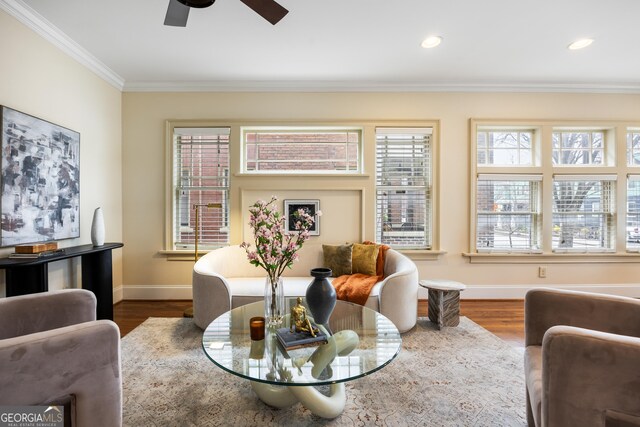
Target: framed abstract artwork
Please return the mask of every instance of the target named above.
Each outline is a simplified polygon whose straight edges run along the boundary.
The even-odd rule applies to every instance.
[[[6,246],[72,238],[80,237],[80,201],[79,164],[80,133],[4,106],[0,106],[2,139],[1,183],[2,189],[0,246]]]
[[[295,214],[299,209],[303,209],[308,214],[314,217],[315,222],[309,230],[310,235],[318,236],[320,233],[320,222],[317,213],[320,209],[319,200],[296,200],[291,199],[289,200],[284,200],[285,224],[285,228],[287,232],[291,232],[295,231]]]

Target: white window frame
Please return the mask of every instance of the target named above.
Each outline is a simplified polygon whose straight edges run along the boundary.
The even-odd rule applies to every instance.
[[[230,243],[229,222],[229,203],[230,183],[229,179],[230,163],[230,126],[177,126],[170,127],[170,149],[168,154],[169,160],[171,208],[169,215],[168,241],[165,245],[171,251],[193,251],[195,247],[195,224],[197,219],[190,214],[195,213],[195,205],[198,205],[198,248],[205,251],[219,247],[226,246]],[[229,163],[223,169],[223,175],[212,177],[205,177],[201,175],[191,175],[189,167],[178,163],[180,142],[179,141],[181,135],[206,136],[218,136],[227,135],[227,149]],[[211,214],[221,218],[222,223],[221,230],[226,229],[226,240],[209,240],[201,230],[207,219]],[[207,206],[206,200],[192,200],[191,190],[210,191],[220,191],[224,195],[215,207]],[[219,185],[213,186],[201,186],[185,181],[185,172],[195,180],[201,179],[218,180]],[[194,242],[190,243],[178,241],[179,230],[184,227],[188,227],[194,235]],[[188,210],[178,209],[181,202],[188,206]],[[187,225],[184,224],[185,214],[187,219]],[[208,141],[205,145],[216,144]],[[197,166],[202,169],[202,163]],[[180,199],[187,197],[186,201]]]
[[[632,183],[636,186],[640,186],[640,174],[629,174],[627,178],[626,221],[625,237],[626,243],[626,250],[629,252],[640,252],[640,190],[632,193],[630,189]],[[633,209],[631,208],[632,204],[631,198],[632,196],[638,201],[633,201]]]
[[[415,260],[436,260],[447,252],[440,249],[438,176],[439,170],[439,132],[440,124],[438,120],[409,121],[395,120],[304,121],[224,120],[166,120],[165,125],[165,201],[164,244],[158,252],[170,261],[193,261],[193,250],[175,250],[172,239],[173,203],[174,194],[173,190],[172,137],[174,127],[230,127],[230,155],[228,220],[230,229],[230,245],[246,241],[250,231],[246,224],[246,211],[243,207],[256,198],[252,195],[249,200],[247,194],[260,193],[259,197],[265,199],[274,194],[283,199],[299,197],[287,196],[288,192],[305,193],[303,198],[309,197],[317,190],[324,192],[334,200],[338,200],[333,193],[344,191],[359,197],[360,210],[351,213],[362,216],[355,240],[376,240],[376,174],[376,141],[375,132],[378,127],[427,128],[432,129],[431,152],[432,181],[430,191],[430,248],[396,248]],[[360,150],[361,167],[359,173],[315,174],[247,173],[242,170],[243,149],[242,130],[246,128],[259,128],[264,127],[330,129],[361,129]],[[322,207],[325,217],[345,215],[325,203]],[[199,247],[205,253],[207,248]]]
[[[469,252],[463,254],[473,263],[508,263],[512,262],[539,263],[543,262],[558,263],[610,262],[615,263],[636,262],[637,249],[627,247],[626,239],[627,215],[627,176],[631,174],[640,175],[640,165],[628,165],[627,144],[628,135],[632,132],[638,133],[640,127],[637,122],[611,121],[537,120],[508,120],[470,119],[469,136],[471,159],[470,170],[471,187]],[[481,253],[476,246],[477,222],[476,182],[478,174],[493,174],[541,174],[543,178],[541,197],[542,204],[541,209],[541,253]],[[612,215],[614,226],[610,236],[615,242],[612,248],[594,252],[588,251],[559,251],[553,249],[553,197],[552,192],[554,176],[567,174],[589,176],[606,176],[615,177],[611,195],[614,199]],[[501,130],[521,127],[535,129],[534,144],[534,167],[507,167],[479,165],[477,161],[477,134],[478,130],[495,129]],[[558,131],[600,131],[604,132],[603,145],[603,165],[572,165],[552,164],[553,147],[552,142],[553,133]]]
[[[247,174],[266,175],[357,175],[362,174],[363,166],[362,142],[363,138],[363,129],[359,127],[331,126],[241,126],[241,173]],[[248,146],[247,135],[254,133],[265,134],[282,133],[280,134],[311,133],[354,133],[358,135],[358,140],[356,144],[356,168],[351,170],[347,167],[345,170],[339,169],[302,169],[269,170],[249,169],[247,156]],[[344,162],[348,165],[350,159],[348,156],[350,144],[346,142],[340,143],[328,141],[318,144],[325,145],[345,145],[345,158],[320,160],[316,159],[308,159],[300,158],[296,159],[272,160],[264,161],[269,163],[282,162],[316,163],[321,162],[326,163],[336,161]],[[265,143],[265,145],[273,144],[275,143]],[[254,162],[259,163],[259,158]],[[300,153],[304,153],[303,149]]]
[[[615,252],[616,236],[616,205],[615,200],[617,175],[585,175],[559,174],[553,176],[553,191],[556,192],[556,184],[563,182],[596,182],[600,183],[601,189],[601,199],[598,203],[598,210],[589,212],[584,209],[584,203],[586,199],[582,201],[580,209],[564,212],[558,212],[555,202],[553,206],[553,223],[558,224],[557,217],[561,216],[576,217],[586,216],[592,214],[601,216],[608,225],[598,230],[601,241],[607,241],[609,246],[593,248],[588,247],[585,242],[582,246],[578,246],[567,248],[556,246],[552,238],[552,249],[554,253],[573,252],[583,252],[600,253]]]
[[[562,138],[563,134],[580,133],[584,133],[589,134],[589,147],[581,149],[581,151],[590,152],[597,150],[601,151],[601,163],[593,163],[591,159],[591,155],[589,155],[589,163],[584,163],[580,164],[574,163],[553,163],[554,167],[574,168],[577,167],[592,167],[597,168],[607,166],[610,158],[607,154],[610,149],[607,139],[607,130],[598,128],[569,129],[565,128],[555,128],[552,135],[552,154],[557,151],[558,153],[558,158],[562,158],[561,153],[567,151],[572,151],[572,149],[565,149],[562,145]],[[594,147],[594,140],[593,135],[597,133],[602,134],[602,147]],[[553,138],[559,134],[560,136],[560,145],[557,149],[553,147]]]
[[[540,243],[541,225],[540,198],[540,184],[542,180],[542,175],[488,174],[478,174],[475,189],[477,193],[480,191],[480,182],[492,181],[515,182],[529,182],[529,199],[530,209],[527,211],[496,211],[498,210],[485,211],[481,210],[476,207],[476,228],[478,231],[476,235],[476,247],[478,252],[493,253],[491,252],[508,253],[541,253]],[[495,245],[491,246],[478,246],[478,241],[483,240],[479,230],[481,225],[480,216],[489,217],[494,217],[498,220],[502,217],[512,218],[513,217],[521,216],[530,218],[531,229],[529,238],[530,244],[528,247],[522,247],[496,248]],[[480,197],[476,194],[476,201]]]
[[[627,166],[632,167],[636,167],[640,166],[640,143],[635,148],[633,145],[633,139],[640,140],[640,129],[636,128],[628,128],[627,131]],[[636,157],[636,155],[639,160],[639,162],[637,163],[632,162],[632,159]]]
[[[478,131],[476,134],[483,133],[485,134],[485,141],[488,145],[488,137],[490,133],[517,133],[518,146],[511,150],[516,152],[519,162],[511,165],[499,163],[490,163],[486,162],[482,164],[482,166],[491,167],[522,167],[533,166],[536,162],[534,137],[535,139],[535,130],[528,128],[497,128],[484,128]],[[522,158],[521,152],[527,150],[520,147],[521,140],[521,136],[526,133],[531,134],[529,151],[530,159],[530,163],[524,163],[519,160]],[[475,161],[478,162],[478,158],[481,151],[487,160],[490,156],[491,151],[488,146],[479,148],[476,141]],[[501,151],[505,151],[508,149],[502,148],[497,149]]]
[[[433,245],[432,229],[433,225],[433,176],[434,172],[433,127],[376,127],[376,222],[376,240],[380,243],[386,244],[396,249],[431,249]],[[386,222],[382,215],[384,208],[383,204],[388,203],[389,198],[382,195],[390,192],[396,192],[401,197],[407,190],[416,195],[423,197],[424,204],[421,208],[424,213],[425,219],[422,230],[402,230],[402,224],[399,230],[386,230]],[[398,175],[397,171],[392,172],[395,181],[401,181],[387,184],[383,183],[383,177],[390,173],[383,162],[379,162],[382,157],[380,151],[381,147],[387,148],[394,145],[404,146],[414,146],[410,151],[416,153],[416,148],[421,149],[425,155],[418,159],[418,163],[414,163],[415,158],[410,158],[410,175]],[[411,196],[403,203],[411,203],[415,201]],[[404,244],[397,242],[405,238],[410,241]],[[421,169],[419,174],[415,176],[416,168]],[[419,163],[421,159],[423,163],[421,167]],[[410,224],[412,229],[416,224]],[[418,239],[421,243],[415,244]],[[397,239],[395,244],[393,238]]]

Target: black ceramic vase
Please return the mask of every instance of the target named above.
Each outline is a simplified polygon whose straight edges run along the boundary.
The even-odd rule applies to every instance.
[[[306,295],[306,302],[316,324],[325,325],[328,321],[335,306],[336,302],[336,292],[332,284],[328,279],[332,273],[331,269],[327,268],[314,268],[309,272],[314,279],[307,288]]]

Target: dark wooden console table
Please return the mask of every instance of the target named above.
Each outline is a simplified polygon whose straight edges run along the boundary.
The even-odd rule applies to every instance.
[[[48,291],[48,263],[81,256],[82,288],[92,291],[96,295],[97,301],[97,319],[108,319],[113,320],[112,250],[123,247],[123,243],[106,243],[100,246],[94,246],[90,244],[64,248],[63,252],[34,259],[0,259],[0,269],[6,269],[6,296],[8,297]]]

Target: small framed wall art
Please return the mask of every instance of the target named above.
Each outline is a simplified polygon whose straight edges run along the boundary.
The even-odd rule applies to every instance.
[[[1,182],[2,189],[0,247],[80,237],[80,220],[79,216],[80,204],[79,163],[80,133],[4,106],[0,106],[2,139]]]
[[[295,232],[295,212],[301,209],[306,213],[314,217],[315,222],[309,230],[309,234],[315,236],[320,235],[320,218],[317,214],[320,209],[320,200],[293,199],[284,200],[285,224],[285,228],[287,232]]]

